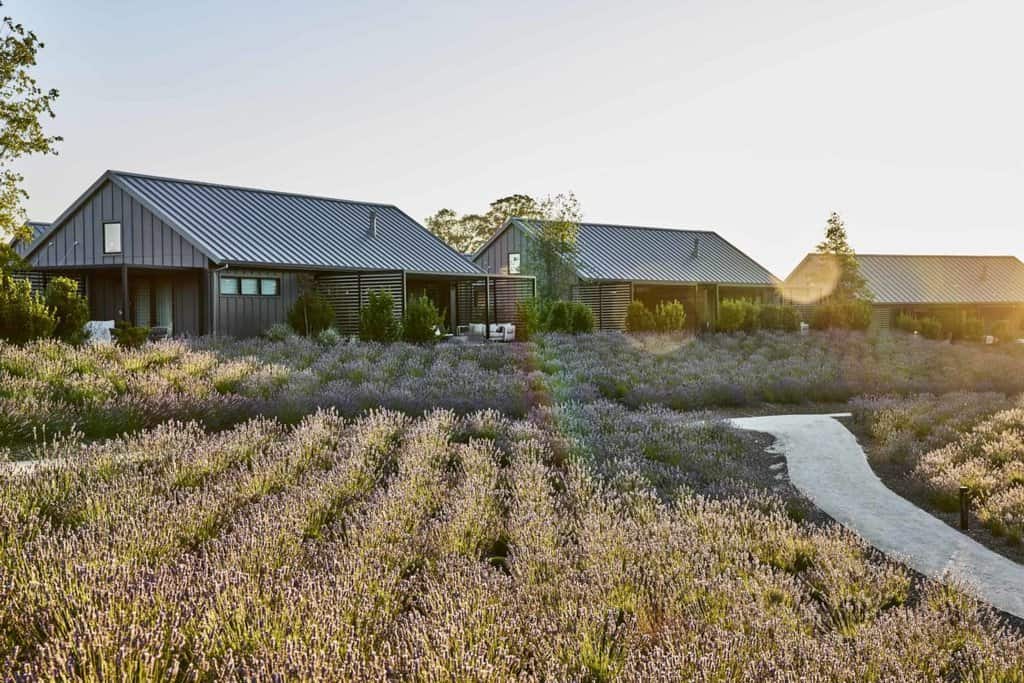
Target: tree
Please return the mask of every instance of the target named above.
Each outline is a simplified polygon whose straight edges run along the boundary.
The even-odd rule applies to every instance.
[[[834,286],[830,296],[835,300],[845,302],[855,299],[870,300],[872,296],[861,273],[854,251],[849,243],[844,223],[837,213],[833,212],[828,219],[824,240],[817,245],[817,253],[829,255],[836,270]]]
[[[62,139],[58,136],[47,136],[40,118],[54,116],[52,105],[60,93],[54,88],[44,92],[30,72],[36,64],[37,51],[44,47],[35,34],[9,17],[4,17],[0,31],[0,272],[24,265],[10,244],[12,239],[28,239],[32,236],[20,202],[29,196],[22,188],[23,176],[12,169],[13,163],[21,157],[36,154],[56,154],[56,144]]]
[[[540,218],[540,208],[536,200],[526,194],[514,194],[494,200],[490,203],[488,211],[483,214],[466,214],[461,216],[452,209],[444,208],[427,218],[425,222],[427,228],[457,251],[464,253],[473,253],[510,218]]]
[[[52,311],[56,321],[53,333],[55,337],[72,344],[78,344],[85,340],[87,336],[84,328],[90,317],[88,301],[78,292],[78,282],[65,277],[57,277],[49,282],[45,291],[45,302],[48,308]]]
[[[527,245],[527,257],[524,261],[523,272],[536,277],[538,296],[543,299],[552,299],[568,298],[578,265],[577,236],[582,215],[579,203],[573,193],[556,195],[543,200],[540,205],[541,219],[533,222]]]

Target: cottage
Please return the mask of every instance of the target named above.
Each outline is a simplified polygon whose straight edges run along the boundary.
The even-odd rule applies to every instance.
[[[716,233],[709,231],[587,223],[580,223],[576,238],[577,257],[571,266],[574,272],[573,297],[591,306],[600,329],[624,329],[626,307],[634,298],[653,308],[660,301],[679,300],[686,307],[688,324],[696,328],[712,327],[717,320],[719,301],[729,298],[746,298],[763,302],[776,301],[779,280],[766,269]],[[496,275],[529,272],[530,236],[538,227],[537,221],[514,218],[507,221],[475,254],[474,260],[485,272]]]
[[[907,255],[856,254],[859,269],[873,298],[873,326],[887,330],[900,312],[919,316],[926,315],[942,319],[974,317],[984,320],[989,327],[1003,320],[1016,332],[1024,315],[1024,263],[1012,256]],[[827,299],[838,276],[838,268],[832,256],[809,253],[786,278],[784,286],[785,297],[796,304],[811,306]]]
[[[337,327],[346,335],[358,332],[360,309],[371,291],[384,289],[393,293],[396,315],[401,315],[408,295],[429,295],[445,314],[448,326],[510,317],[518,299],[533,294],[532,280],[520,277],[491,278],[395,206],[247,188],[108,170],[51,224],[33,224],[33,239],[15,246],[31,269],[28,277],[41,287],[50,276],[63,275],[76,278],[87,296],[93,319],[126,319],[139,325],[165,327],[170,334],[254,335],[286,319],[287,312],[303,289],[311,286],[323,293],[335,309]]]

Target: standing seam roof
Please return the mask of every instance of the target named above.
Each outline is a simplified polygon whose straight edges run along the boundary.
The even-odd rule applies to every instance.
[[[646,227],[591,223],[581,223],[577,233],[578,273],[583,279],[604,280],[733,284],[740,286],[774,286],[780,281],[766,269],[713,231]],[[539,221],[513,219],[528,235],[539,227]],[[697,256],[692,252],[697,239]]]
[[[480,270],[395,206],[293,194],[110,171],[110,179],[135,196],[178,230],[216,262],[358,270],[404,270],[408,272],[471,275],[482,274]],[[369,235],[370,211],[376,211],[378,229],[376,238]]]
[[[856,254],[861,273],[877,304],[925,304],[1024,303],[1024,263],[1012,256],[910,255]],[[807,275],[826,255],[810,254],[787,279],[787,285],[796,287],[805,286]]]

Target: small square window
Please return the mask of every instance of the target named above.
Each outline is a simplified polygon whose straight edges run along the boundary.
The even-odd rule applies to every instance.
[[[122,235],[121,224],[117,222],[109,222],[103,224],[104,253],[109,254],[122,253]]]
[[[243,295],[257,295],[259,291],[258,279],[254,278],[242,278],[240,281],[240,293]]]
[[[220,294],[225,295],[238,295],[238,279],[231,277],[222,277],[220,280]]]
[[[275,278],[265,278],[260,280],[260,294],[264,296],[276,296],[278,293],[278,280]]]
[[[520,274],[521,268],[521,253],[513,252],[508,254],[508,274]]]

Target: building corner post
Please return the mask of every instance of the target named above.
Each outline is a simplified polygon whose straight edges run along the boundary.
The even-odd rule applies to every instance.
[[[121,268],[122,307],[122,313],[121,318],[124,322],[130,320],[130,300],[128,286],[128,264],[122,261]]]

